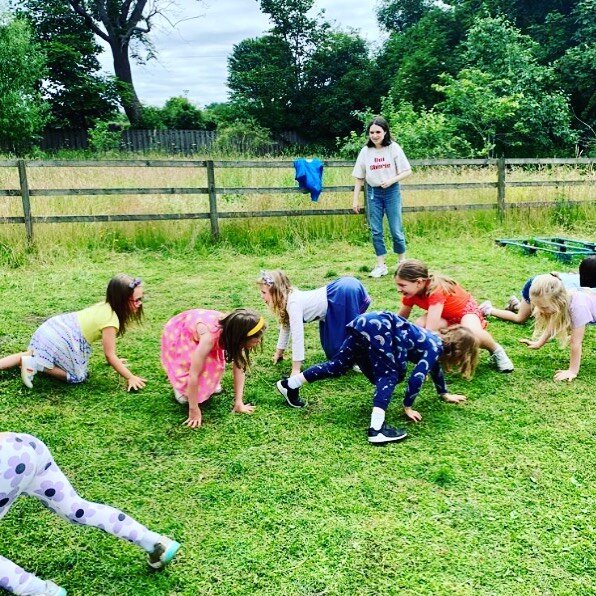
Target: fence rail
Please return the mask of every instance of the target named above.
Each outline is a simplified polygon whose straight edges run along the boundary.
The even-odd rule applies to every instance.
[[[351,209],[298,209],[255,211],[219,211],[218,196],[258,194],[294,194],[298,192],[297,187],[226,187],[216,185],[216,171],[228,168],[293,168],[293,161],[239,161],[137,160],[80,161],[52,160],[0,160],[0,167],[18,169],[20,189],[0,189],[0,197],[21,197],[23,216],[0,217],[0,224],[24,224],[28,242],[33,242],[33,224],[88,222],[117,222],[202,219],[210,220],[211,234],[216,239],[219,234],[219,220],[258,217],[318,216],[335,215],[355,215]],[[403,184],[402,191],[424,191],[458,189],[480,189],[493,188],[497,190],[495,203],[487,203],[404,206],[403,211],[408,213],[417,212],[483,210],[496,210],[500,217],[504,217],[507,209],[552,206],[553,201],[539,201],[506,203],[506,188],[533,187],[593,186],[595,181],[587,179],[526,181],[507,181],[507,167],[519,165],[596,165],[596,158],[500,159],[439,159],[412,160],[412,167],[457,166],[483,166],[496,168],[496,182],[433,183]],[[30,188],[27,173],[29,168],[66,168],[76,168],[147,168],[198,168],[206,170],[207,186],[196,187],[124,188],[70,188],[66,189],[46,188]],[[103,195],[209,195],[209,212],[165,213],[126,213],[98,215],[63,215],[37,216],[32,213],[31,198],[61,196],[98,196]],[[328,168],[353,168],[353,161],[327,160],[323,164]],[[324,187],[324,193],[351,192],[354,186],[341,185]],[[596,198],[585,201],[568,201],[569,204],[594,204]]]

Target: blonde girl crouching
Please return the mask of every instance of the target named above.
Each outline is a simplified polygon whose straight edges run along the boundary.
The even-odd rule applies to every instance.
[[[568,292],[560,278],[551,274],[537,276],[532,283],[530,290],[531,302],[534,308],[535,324],[533,340],[524,339],[519,340],[532,349],[539,349],[552,339],[557,338],[562,348],[570,345],[570,361],[568,369],[555,371],[554,380],[561,381],[565,380],[571,381],[577,377],[581,364],[583,340],[587,326],[596,323],[596,293],[586,290]]]

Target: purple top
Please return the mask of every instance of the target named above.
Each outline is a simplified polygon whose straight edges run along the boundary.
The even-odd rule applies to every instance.
[[[572,327],[574,329],[590,324],[596,323],[596,293],[587,291],[580,291],[571,293],[570,306],[570,311]]]

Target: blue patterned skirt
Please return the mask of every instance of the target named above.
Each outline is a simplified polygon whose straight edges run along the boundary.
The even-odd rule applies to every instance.
[[[33,354],[36,367],[40,371],[44,368],[49,369],[57,367],[67,372],[67,382],[72,383],[81,383],[88,377],[88,361],[92,352],[92,348],[83,335],[75,313],[67,313],[50,318],[37,329],[30,340],[29,347]]]

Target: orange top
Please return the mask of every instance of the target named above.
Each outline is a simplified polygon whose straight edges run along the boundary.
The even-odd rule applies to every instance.
[[[443,310],[441,316],[448,321],[460,321],[464,313],[464,308],[472,298],[471,294],[458,285],[455,285],[453,294],[445,294],[442,289],[438,289],[430,295],[416,295],[412,297],[402,297],[402,304],[406,306],[417,306],[427,311],[430,305],[437,304],[443,304]]]

